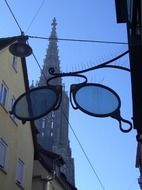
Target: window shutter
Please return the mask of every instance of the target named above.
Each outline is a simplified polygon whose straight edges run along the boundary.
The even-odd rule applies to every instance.
[[[1,138],[0,140],[0,166],[3,168],[5,168],[6,159],[7,147],[7,146]]]
[[[23,185],[24,179],[24,162],[22,160],[18,159],[17,165],[16,176],[16,181],[19,183],[17,184]]]
[[[0,85],[0,102],[5,108],[6,106],[7,99],[8,97],[8,88],[3,81]]]

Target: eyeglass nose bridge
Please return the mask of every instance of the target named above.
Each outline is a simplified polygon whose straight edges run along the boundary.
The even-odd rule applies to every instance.
[[[87,83],[87,77],[85,75],[77,74],[71,73],[73,72],[67,73],[55,73],[55,72],[54,68],[50,67],[52,68],[49,68],[49,74],[50,74],[53,76],[51,77],[48,79],[47,79],[46,83],[47,85],[51,85],[51,81],[52,81],[58,78],[67,77],[78,77],[84,79],[84,81],[79,84],[82,84]]]

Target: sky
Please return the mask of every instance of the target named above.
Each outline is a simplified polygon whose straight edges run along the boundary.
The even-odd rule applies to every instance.
[[[72,152],[75,162],[75,179],[76,187],[80,190],[139,190],[137,179],[139,175],[138,169],[135,168],[136,149],[137,145],[136,138],[136,132],[134,129],[129,133],[125,134],[120,131],[118,121],[110,117],[98,118],[90,116],[78,110],[74,110],[70,105],[70,128],[69,135]],[[70,0],[37,0],[39,1],[31,0],[20,1],[18,0],[7,0],[22,30],[28,36],[49,37],[51,30],[51,24],[54,17],[57,19],[57,32],[58,38],[82,39],[111,42],[127,42],[126,24],[117,24],[115,10],[115,0],[90,0],[86,1],[76,0],[68,1]],[[68,72],[80,70],[91,67],[111,59],[122,53],[128,49],[127,44],[99,43],[71,42],[65,41],[58,41],[60,64],[62,72]],[[104,68],[85,73],[90,83],[97,83],[105,85],[115,90],[121,100],[121,107],[120,109],[122,117],[131,121],[132,115],[131,85],[130,82],[130,73],[122,70],[108,68]],[[1,22],[0,34],[0,38],[21,35],[20,31],[7,6],[4,0],[0,0],[0,24]],[[42,67],[48,45],[48,40],[30,38],[29,42],[40,65]],[[31,55],[27,60],[28,74],[30,83],[38,81],[40,74],[40,69]],[[127,55],[113,63],[116,65],[129,67],[129,59]],[[77,78],[69,78],[63,81],[68,92],[71,84],[80,82],[81,80]],[[76,137],[77,137],[91,164],[94,170],[91,168],[89,163],[80,147]],[[73,133],[71,129],[75,132],[76,136]]]

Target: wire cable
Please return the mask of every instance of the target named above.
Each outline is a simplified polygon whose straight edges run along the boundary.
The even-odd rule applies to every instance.
[[[69,121],[66,115],[62,109],[62,112],[65,118],[69,125],[71,130],[77,141],[83,153],[91,168],[95,176],[99,182],[103,190],[105,190],[104,184],[101,182],[101,180],[98,175],[96,171],[89,158],[82,145],[74,130]]]
[[[44,4],[46,0],[42,0],[41,4],[40,5],[32,19],[28,27],[27,26],[26,34],[30,28],[37,17],[40,11]]]
[[[32,38],[46,40],[53,40],[64,41],[79,42],[95,43],[112,44],[127,45],[129,44],[126,42],[122,42],[108,41],[94,40],[82,39],[78,39],[64,38],[53,38],[47,37],[33,36],[30,35],[27,37]]]
[[[4,0],[9,10],[12,15],[12,16],[14,19],[21,33],[22,35],[23,33],[22,29],[16,18],[14,14],[7,1],[8,0]]]
[[[29,38],[33,38],[47,40],[52,40],[67,41],[78,42],[82,42],[97,43],[101,43],[105,44],[103,43],[110,44],[121,44],[121,45],[123,44],[128,45],[128,43],[127,42],[123,42],[107,41],[95,40],[81,39],[77,39],[61,38],[50,38],[46,37],[34,36],[28,36]],[[17,20],[14,14],[7,1],[8,0],[4,0],[13,17],[15,21],[21,32],[22,34],[23,32],[21,28],[20,25]],[[45,0],[43,0],[41,3],[41,4],[32,20],[27,29],[27,31],[28,31],[34,21],[39,13],[42,7],[45,2]]]
[[[33,56],[39,68],[45,79],[47,82],[47,78],[46,75],[40,65],[34,53],[32,53]]]

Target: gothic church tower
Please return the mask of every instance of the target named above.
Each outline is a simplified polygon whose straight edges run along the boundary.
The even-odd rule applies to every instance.
[[[39,132],[38,139],[39,144],[45,149],[52,151],[62,156],[66,164],[65,164],[64,168],[62,168],[63,173],[64,173],[69,181],[74,185],[74,161],[71,155],[71,150],[69,142],[68,133],[68,129],[69,107],[69,100],[67,94],[63,88],[62,97],[62,101],[60,106],[57,111],[53,111],[48,114],[44,117],[38,120],[37,121],[37,127]],[[55,70],[55,72],[60,72],[60,64],[58,52],[56,28],[57,22],[56,24],[56,20],[54,17],[52,25],[52,29],[50,37],[46,55],[41,75],[39,81],[38,86],[42,86],[46,85],[46,81],[50,76],[49,71],[48,73],[49,68],[53,67]],[[54,85],[62,85],[62,81],[61,78],[56,78],[58,79],[53,80]]]

